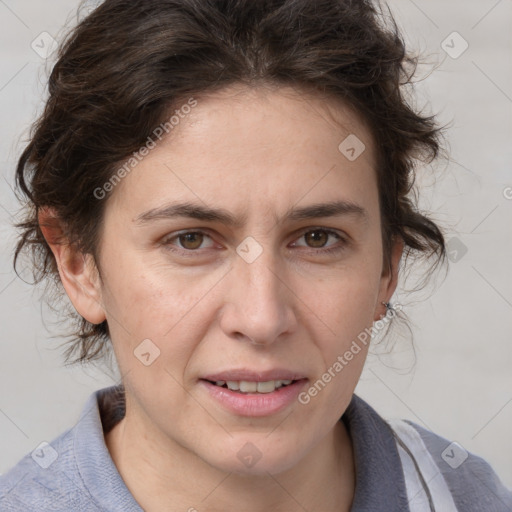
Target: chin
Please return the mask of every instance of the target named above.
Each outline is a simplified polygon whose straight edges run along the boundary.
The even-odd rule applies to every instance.
[[[278,474],[286,471],[292,468],[299,460],[300,456],[292,443],[287,446],[281,444],[269,443],[268,439],[262,438],[250,440],[251,435],[240,437],[234,437],[230,442],[228,447],[222,448],[218,454],[212,454],[211,450],[204,459],[211,465],[222,471],[240,475],[257,476],[268,476],[268,474]]]

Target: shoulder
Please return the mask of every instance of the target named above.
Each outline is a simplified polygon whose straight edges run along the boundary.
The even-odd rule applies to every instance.
[[[42,443],[30,453],[26,455],[4,475],[0,476],[0,511],[7,512],[47,511],[62,512],[71,510],[96,512],[99,510],[91,501],[86,490],[83,486],[76,465],[74,455],[74,434],[73,429],[69,429],[49,443]]]
[[[105,443],[104,435],[124,414],[124,392],[121,386],[112,386],[95,391],[90,395],[76,424],[49,443],[42,444],[24,457],[6,474],[0,478],[0,511],[5,512],[71,512],[95,512],[108,510],[112,512],[143,512],[130,493],[118,472]]]
[[[485,510],[487,512],[512,512],[512,491],[504,485],[487,461],[480,457],[467,451],[463,446],[428,430],[411,421],[396,420],[388,422],[406,444],[414,444],[411,437],[407,441],[408,431],[416,432],[422,444],[417,453],[416,459],[429,459],[434,472],[441,475],[457,509],[468,512]],[[421,454],[421,450],[425,450],[428,454],[427,458]],[[421,469],[421,461],[417,460]],[[424,462],[423,467],[429,466]]]

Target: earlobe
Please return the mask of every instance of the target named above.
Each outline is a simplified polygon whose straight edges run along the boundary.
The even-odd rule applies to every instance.
[[[381,278],[381,284],[379,292],[378,302],[374,314],[374,321],[378,320],[387,313],[387,307],[383,304],[388,302],[396,289],[398,281],[398,275],[399,265],[404,249],[404,243],[402,239],[396,239],[393,244],[391,253],[390,270],[384,273]]]
[[[106,318],[102,302],[101,287],[101,281],[97,267],[91,254],[84,254],[66,240],[60,221],[52,209],[46,208],[39,211],[38,218],[40,228],[55,258],[58,268],[61,281],[70,300],[78,313],[89,322],[95,324],[102,323]]]

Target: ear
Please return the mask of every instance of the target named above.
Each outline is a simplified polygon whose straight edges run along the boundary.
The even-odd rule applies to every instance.
[[[398,270],[399,264],[404,248],[404,243],[402,239],[398,237],[393,243],[391,254],[390,268],[384,268],[381,278],[378,300],[374,314],[374,321],[378,320],[387,313],[386,308],[381,302],[388,302],[396,289],[398,281]]]
[[[38,211],[38,220],[40,228],[55,257],[57,264],[61,281],[68,296],[77,312],[88,321],[93,324],[102,323],[106,318],[101,295],[101,282],[98,270],[91,254],[83,254],[67,241],[61,222],[53,209],[49,208],[43,208]]]

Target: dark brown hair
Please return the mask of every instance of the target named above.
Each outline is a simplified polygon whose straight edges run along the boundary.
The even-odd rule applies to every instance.
[[[44,280],[60,285],[55,259],[39,228],[38,213],[43,206],[53,208],[66,227],[66,238],[83,252],[98,256],[98,234],[107,200],[98,200],[93,191],[105,184],[122,162],[127,160],[186,98],[218,90],[232,84],[292,86],[297,90],[313,90],[350,104],[372,130],[378,161],[377,170],[385,263],[389,267],[392,239],[399,237],[405,242],[407,256],[436,256],[436,264],[445,259],[444,237],[435,223],[418,211],[411,197],[418,162],[431,162],[440,154],[440,130],[432,117],[414,111],[406,99],[407,87],[411,86],[417,60],[406,53],[404,42],[391,14],[371,0],[107,0],[69,32],[58,53],[58,59],[49,77],[49,96],[42,114],[33,126],[30,139],[19,160],[16,172],[16,183],[28,205],[14,259],[15,268],[20,252],[29,248],[36,282]],[[107,323],[92,325],[75,313],[77,323],[66,358],[76,355],[75,361],[88,361],[102,357],[110,347]]]

